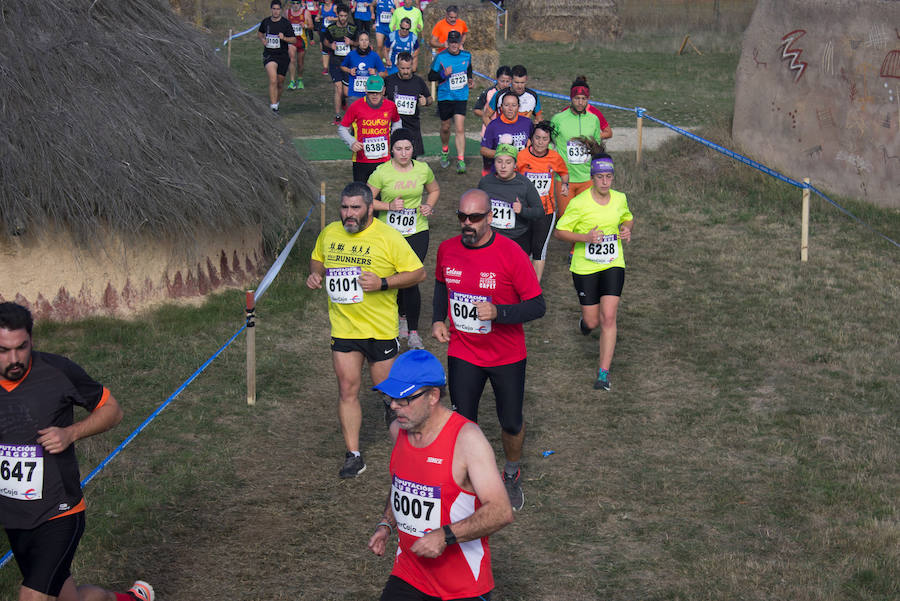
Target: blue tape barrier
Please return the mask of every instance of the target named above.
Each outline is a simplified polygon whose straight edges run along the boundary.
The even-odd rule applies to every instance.
[[[258,24],[252,26],[246,30],[242,32],[233,35],[229,38],[227,38],[223,41],[222,46],[226,46],[232,40],[241,37],[250,33],[254,31],[258,30],[259,26]]]
[[[802,189],[809,189],[843,213],[865,227],[872,232],[900,249],[900,243],[880,232],[842,206],[828,197],[822,192],[809,184],[795,180],[751,159],[695,134],[647,114],[646,109],[641,107],[630,108],[591,100],[589,103],[594,106],[626,111],[635,113],[637,117],[646,118],[675,132],[733,159],[743,163],[779,180]],[[566,101],[570,101],[570,97],[561,94],[539,90],[533,90],[539,95]],[[472,71],[476,75],[495,84],[497,80],[477,71]]]
[[[148,417],[117,447],[80,482],[82,487],[86,486],[89,482],[143,430],[198,376],[205,370],[207,366],[221,354],[237,337],[245,328],[246,328],[245,324],[233,334],[226,343],[211,356],[186,380]],[[0,568],[4,567],[12,557],[12,552],[8,551],[0,560]]]

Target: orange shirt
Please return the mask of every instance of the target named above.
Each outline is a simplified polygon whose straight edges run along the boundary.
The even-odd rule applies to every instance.
[[[450,25],[445,18],[437,22],[433,28],[432,35],[437,38],[441,44],[446,44],[447,38],[450,31],[458,31],[461,35],[468,33],[468,28],[465,22],[458,17],[454,25]]]
[[[556,207],[554,188],[554,176],[568,176],[568,168],[562,156],[555,150],[549,148],[546,155],[542,157],[537,157],[531,153],[530,145],[518,153],[517,162],[517,171],[521,173],[535,185],[547,215],[554,212]]]

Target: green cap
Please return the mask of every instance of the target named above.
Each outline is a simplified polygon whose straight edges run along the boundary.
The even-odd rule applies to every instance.
[[[378,75],[372,75],[368,77],[366,84],[366,92],[382,92],[384,89],[384,81],[382,77]]]
[[[510,156],[514,158],[517,158],[518,151],[516,147],[510,144],[502,143],[497,146],[495,153],[495,158],[501,156]]]

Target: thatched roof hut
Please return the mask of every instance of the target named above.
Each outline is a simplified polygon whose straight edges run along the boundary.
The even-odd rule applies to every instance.
[[[263,102],[244,93],[207,40],[177,17],[166,0],[52,0],[4,3],[0,12],[0,173],[0,252],[5,266],[0,288],[0,299],[22,301],[40,315],[64,319],[93,313],[122,314],[159,300],[203,294],[223,285],[240,285],[257,277],[264,264],[263,238],[285,229],[292,208],[285,198],[314,201],[316,176],[291,146],[290,136]]]
[[[567,0],[563,2],[556,0],[517,0],[506,5],[510,7],[511,34],[515,39],[522,40],[561,42],[614,40],[621,35],[621,25],[615,0]]]

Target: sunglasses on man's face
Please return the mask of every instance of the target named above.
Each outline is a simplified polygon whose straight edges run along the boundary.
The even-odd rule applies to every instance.
[[[486,217],[490,214],[490,212],[478,213],[465,213],[461,211],[457,211],[457,216],[460,223],[463,223],[467,220],[472,223],[479,223]]]

